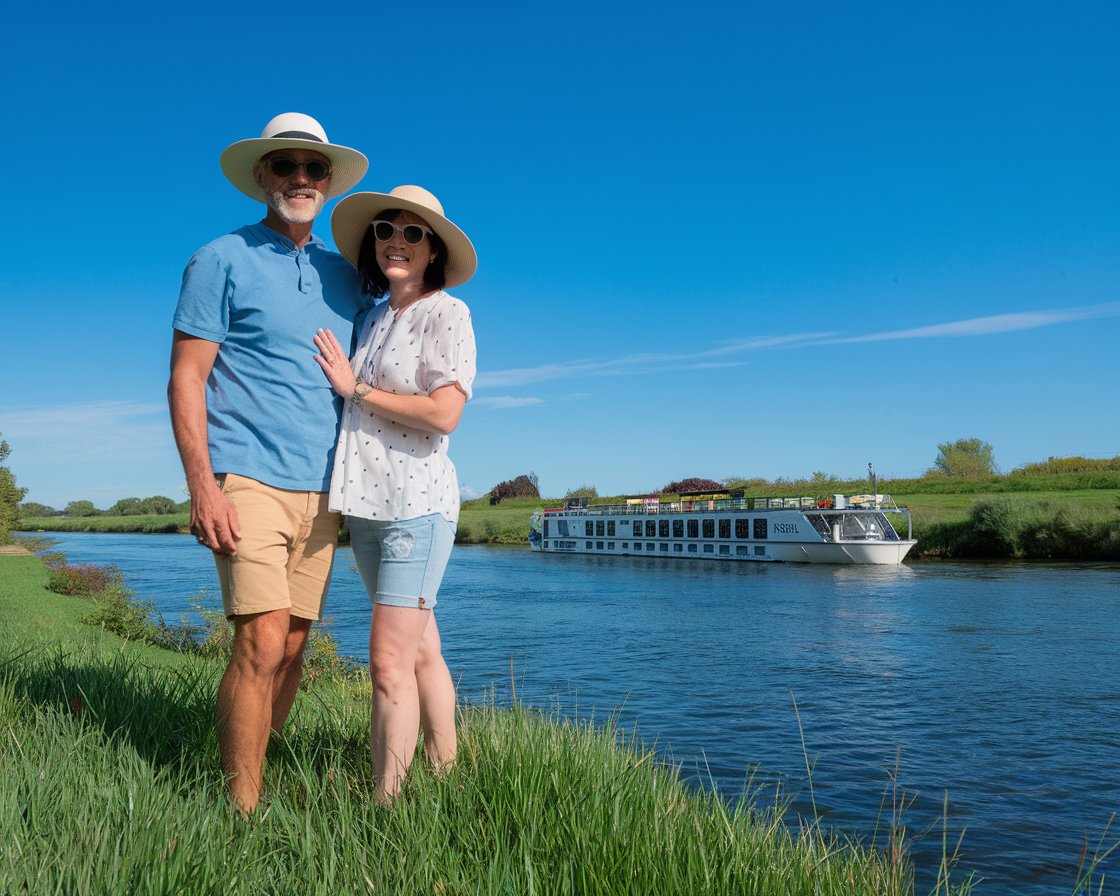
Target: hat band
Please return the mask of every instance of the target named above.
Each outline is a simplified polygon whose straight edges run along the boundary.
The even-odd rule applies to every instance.
[[[286,131],[272,135],[270,139],[301,139],[310,140],[324,144],[325,141],[311,133],[299,131]]]

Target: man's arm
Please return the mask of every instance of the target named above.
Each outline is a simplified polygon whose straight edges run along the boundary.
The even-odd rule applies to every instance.
[[[217,487],[209,458],[205,388],[207,379],[217,356],[220,344],[175,331],[171,356],[171,373],[168,388],[168,397],[173,430],[186,476],[191,499],[190,530],[201,542],[219,553],[235,555],[237,543],[241,535],[236,509]]]

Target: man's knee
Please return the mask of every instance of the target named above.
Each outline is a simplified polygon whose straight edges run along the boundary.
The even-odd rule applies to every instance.
[[[289,620],[287,611],[276,611],[234,618],[234,634],[230,663],[245,673],[264,676],[274,674],[289,656],[290,642]],[[306,632],[302,638],[306,641]]]

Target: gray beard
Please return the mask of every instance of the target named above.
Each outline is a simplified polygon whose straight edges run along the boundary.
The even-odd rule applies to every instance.
[[[296,212],[289,206],[282,191],[274,191],[266,193],[266,200],[268,207],[274,211],[282,220],[289,224],[305,224],[313,222],[322,208],[326,198],[319,192],[318,199],[313,209],[306,213]]]

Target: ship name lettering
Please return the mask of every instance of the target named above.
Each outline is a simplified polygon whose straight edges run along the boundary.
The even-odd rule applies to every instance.
[[[797,525],[794,523],[780,523],[774,523],[773,528],[775,532],[787,534],[795,534],[799,532]]]

